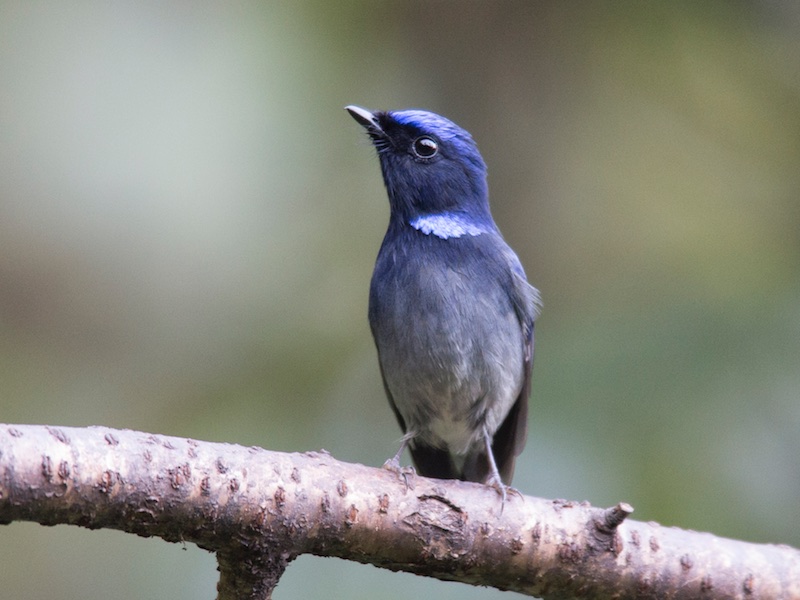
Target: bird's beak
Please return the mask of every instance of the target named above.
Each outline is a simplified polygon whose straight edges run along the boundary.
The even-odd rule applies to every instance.
[[[345,107],[351,116],[371,134],[381,134],[383,131],[375,115],[368,110],[354,105],[350,105]]]

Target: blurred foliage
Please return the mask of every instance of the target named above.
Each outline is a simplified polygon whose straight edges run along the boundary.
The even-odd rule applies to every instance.
[[[800,12],[794,2],[577,3],[549,2],[54,3],[0,1],[0,421],[76,425],[99,424],[288,450],[328,449],[338,458],[378,465],[394,452],[399,433],[384,398],[366,318],[367,288],[388,212],[375,154],[341,107],[352,102],[374,108],[421,107],[443,113],[474,133],[489,166],[494,215],[546,301],[539,325],[529,441],[514,483],[526,493],[606,504],[626,500],[636,507],[635,517],[750,540],[800,544],[800,104]],[[0,530],[4,594],[12,598],[214,597],[214,558],[199,550],[115,533],[17,523]],[[488,598],[500,592],[426,580],[335,560],[302,557],[288,569],[277,597]]]

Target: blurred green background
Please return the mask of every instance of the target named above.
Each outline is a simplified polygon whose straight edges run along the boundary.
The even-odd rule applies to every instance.
[[[0,2],[0,420],[7,422],[113,426],[290,451],[326,448],[339,459],[379,465],[395,451],[400,432],[386,403],[366,318],[367,289],[389,212],[376,158],[361,129],[341,108],[350,102],[371,108],[423,107],[444,114],[472,132],[489,164],[493,215],[546,302],[539,324],[528,447],[518,464],[515,486],[532,495],[635,505],[635,517],[760,542],[800,543],[800,12],[791,1],[754,2],[594,3],[538,2],[151,2]],[[127,535],[24,523],[0,528],[4,598],[212,598],[215,593],[215,561],[202,550]],[[499,592],[428,580],[337,560],[302,557],[289,567],[276,598],[500,598]]]

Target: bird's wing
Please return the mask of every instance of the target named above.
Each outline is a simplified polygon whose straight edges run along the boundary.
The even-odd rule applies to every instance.
[[[541,306],[541,300],[538,291],[528,283],[518,258],[509,249],[506,256],[510,264],[512,275],[512,302],[523,331],[525,343],[523,357],[523,380],[520,392],[514,404],[493,438],[492,451],[503,481],[510,485],[513,475],[516,457],[520,454],[525,446],[527,435],[527,419],[534,351],[534,322]]]
[[[407,432],[406,424],[395,403],[392,395],[387,385],[382,362],[380,359],[380,350],[378,349],[379,366],[385,393],[391,408],[397,419],[401,429],[405,435]]]

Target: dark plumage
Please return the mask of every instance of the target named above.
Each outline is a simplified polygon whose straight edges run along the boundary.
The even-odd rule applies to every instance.
[[[420,475],[442,478],[454,478],[491,484],[503,492],[512,479],[515,459],[525,446],[527,411],[534,343],[534,323],[540,302],[537,290],[529,285],[517,256],[503,239],[490,214],[485,165],[469,133],[437,114],[419,110],[374,113],[352,105],[346,109],[366,130],[377,150],[390,204],[390,222],[375,265],[369,295],[369,320],[377,350],[387,397],[405,434],[400,451],[387,465],[399,469],[399,456],[407,444]]]

